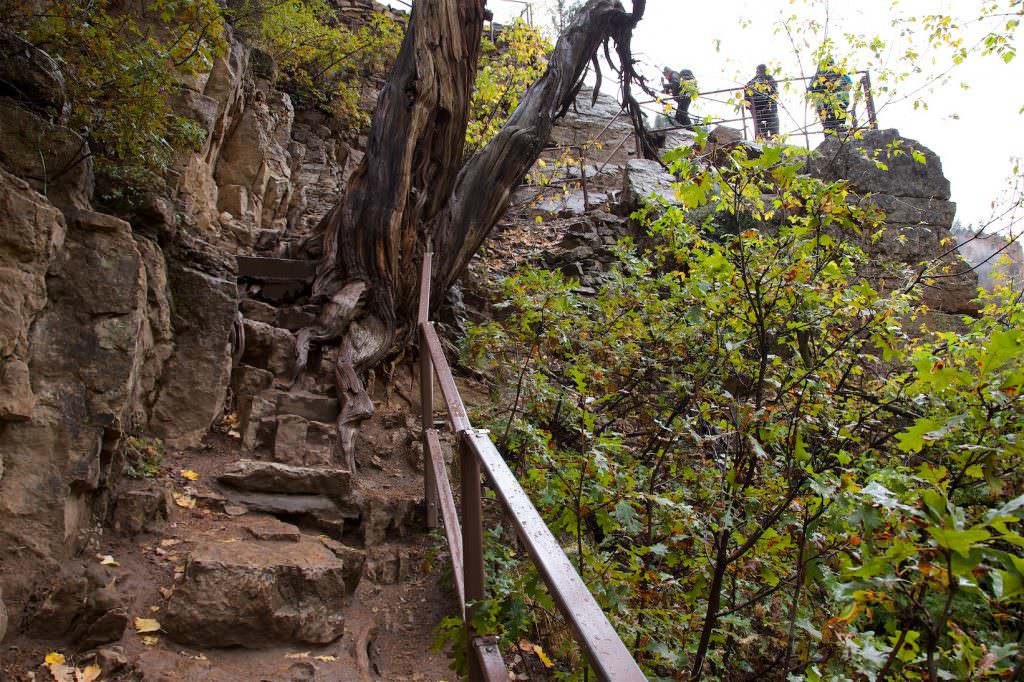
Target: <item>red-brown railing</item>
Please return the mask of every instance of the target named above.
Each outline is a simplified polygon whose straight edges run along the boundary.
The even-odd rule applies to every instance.
[[[600,680],[630,682],[646,679],[558,542],[495,447],[486,431],[473,429],[433,324],[429,320],[432,253],[424,254],[418,314],[420,347],[422,434],[424,451],[425,495],[428,527],[437,528],[439,512],[449,548],[458,600],[467,630],[469,673],[470,682],[507,682],[508,676],[496,638],[474,631],[468,610],[485,598],[482,496],[481,473],[485,473],[547,587]],[[433,417],[433,391],[435,374],[458,445],[460,458],[462,518],[461,527]]]

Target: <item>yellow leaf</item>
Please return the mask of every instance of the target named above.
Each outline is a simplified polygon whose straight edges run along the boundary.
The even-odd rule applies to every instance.
[[[52,652],[47,654],[45,658],[45,663],[48,665],[60,665],[65,663],[65,657],[61,653],[57,652]]]
[[[87,666],[86,668],[76,671],[76,682],[94,682],[102,675],[102,670],[99,665],[94,663]]]
[[[549,658],[540,646],[534,644],[533,650],[534,652],[545,667],[550,668],[554,667],[554,662]]]
[[[333,662],[337,660],[335,656],[326,655],[314,656],[314,660],[325,662]]]
[[[114,559],[112,555],[96,555],[102,565],[117,567],[121,565]]]
[[[187,494],[175,492],[173,496],[175,503],[179,506],[188,509],[194,509],[196,502],[195,498]]]
[[[62,664],[55,664],[47,666],[51,676],[55,682],[75,682],[75,669],[69,666]]]
[[[180,469],[180,475],[185,478],[191,481],[195,481],[200,478],[200,474],[194,470],[188,469]]]
[[[135,628],[138,633],[141,634],[157,632],[162,628],[156,619],[146,618],[140,618],[136,617],[134,621]]]
[[[151,635],[145,635],[141,636],[142,643],[146,646],[154,646],[159,643],[159,638],[155,636]]]

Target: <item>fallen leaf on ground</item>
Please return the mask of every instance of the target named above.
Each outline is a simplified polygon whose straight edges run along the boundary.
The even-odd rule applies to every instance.
[[[185,651],[178,651],[179,655],[193,660],[202,661],[208,661],[207,657],[201,653],[195,654],[191,654]]]
[[[117,567],[121,565],[116,561],[112,555],[105,555],[97,554],[96,556],[102,565]]]
[[[310,652],[306,651],[308,652],[294,653],[286,654],[285,657],[287,659],[293,659],[291,660],[299,659],[310,658]]]
[[[136,617],[134,621],[136,631],[140,634],[158,632],[161,628],[160,624],[156,619],[146,618],[140,618]]]
[[[160,547],[170,547],[179,544],[182,540],[175,538],[167,538],[160,541]]]
[[[89,665],[85,668],[80,670],[76,670],[76,682],[94,682],[102,675],[102,670],[99,665],[94,663]]]
[[[61,653],[57,652],[52,652],[47,654],[45,658],[45,663],[48,665],[59,665],[65,663],[65,657]]]
[[[333,662],[337,660],[336,656],[327,655],[314,656],[314,660],[325,662]]]
[[[151,612],[155,613],[159,611],[161,607],[157,606],[153,605],[155,606],[150,606],[149,609]]]
[[[51,676],[55,682],[76,682],[75,679],[74,668],[71,667],[64,664],[53,664],[48,666],[49,671]]]
[[[554,667],[554,662],[549,658],[540,646],[534,645],[533,650],[534,652],[545,667],[550,668]]]
[[[173,593],[173,588],[166,588],[162,587],[158,589],[160,593],[165,599],[170,599]]]
[[[228,432],[229,437],[235,438],[236,439],[240,439],[241,435],[239,431],[233,429]]]
[[[185,478],[191,481],[195,481],[200,478],[200,474],[194,470],[188,469],[180,469],[180,475]]]
[[[159,643],[159,638],[155,636],[151,635],[144,635],[140,638],[145,646],[154,646]]]
[[[526,639],[521,639],[518,644],[519,649],[524,652],[532,652],[534,648],[534,645]]]
[[[173,497],[175,502],[178,506],[189,509],[193,509],[196,504],[195,498],[187,494],[174,492]]]

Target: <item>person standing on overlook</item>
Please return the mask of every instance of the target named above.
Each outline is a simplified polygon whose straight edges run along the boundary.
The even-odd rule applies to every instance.
[[[744,86],[744,99],[751,112],[754,124],[755,136],[757,140],[766,140],[779,134],[778,101],[778,93],[777,84],[773,77],[767,73],[767,68],[765,64],[759,64],[756,68],[756,75]]]
[[[832,57],[825,57],[820,64],[808,87],[808,92],[822,122],[825,134],[835,134],[845,126],[850,98],[850,90],[852,86],[852,80],[835,63]]]
[[[695,75],[688,68],[677,72],[666,65],[663,70],[663,92],[671,95],[676,103],[675,120],[678,124],[689,130],[692,130],[692,122],[688,114],[688,110],[693,96],[696,91]]]

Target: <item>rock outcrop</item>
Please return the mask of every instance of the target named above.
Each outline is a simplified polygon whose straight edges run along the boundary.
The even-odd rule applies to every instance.
[[[886,287],[894,287],[910,280],[926,266],[934,276],[926,280],[922,292],[922,302],[940,315],[976,314],[977,275],[956,252],[955,241],[950,232],[955,214],[955,204],[950,201],[950,184],[943,174],[939,157],[917,141],[900,136],[899,131],[891,130],[865,130],[861,139],[830,136],[816,149],[808,171],[827,181],[847,180],[858,199],[879,209],[884,213],[884,230],[877,242],[865,234],[863,246],[872,258],[872,267],[863,274]]]
[[[115,488],[124,464],[123,443],[127,434],[161,439],[168,452],[197,445],[223,410],[232,378],[232,352],[241,342],[235,255],[283,248],[304,236],[329,209],[356,159],[339,124],[320,111],[294,111],[290,97],[274,87],[274,63],[228,34],[228,49],[215,57],[208,72],[183,77],[170,98],[176,113],[192,119],[207,135],[201,150],[179,152],[166,174],[165,182],[115,217],[97,211],[92,161],[86,141],[67,126],[68,99],[57,60],[26,44],[4,45],[9,58],[0,65],[0,288],[0,589],[4,587],[13,630],[20,630],[27,598],[50,573],[82,549],[92,529],[105,520],[126,536],[145,531],[165,500],[141,494],[118,494]],[[285,378],[293,368],[294,332],[313,317],[299,307],[271,320],[269,343],[276,352],[235,389],[249,395],[271,388],[272,371]],[[332,425],[317,425],[324,411],[316,404],[308,417],[286,417],[280,440],[292,464],[329,463]],[[307,438],[317,445],[306,456]]]

